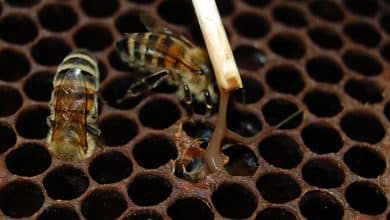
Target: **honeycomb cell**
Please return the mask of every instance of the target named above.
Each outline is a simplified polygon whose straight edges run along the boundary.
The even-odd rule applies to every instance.
[[[99,121],[99,127],[102,132],[102,139],[104,144],[108,146],[117,146],[124,145],[136,136],[138,132],[137,126],[135,122],[129,119],[119,115],[111,115]]]
[[[19,218],[32,216],[36,212],[38,211],[43,204],[44,200],[44,196],[39,186],[34,183],[27,181],[14,181],[8,183],[0,189],[0,208],[4,214],[10,217],[15,218]]]
[[[345,115],[341,119],[340,124],[342,129],[348,137],[352,139],[357,141],[366,142],[371,144],[375,144],[382,140],[385,134],[385,131],[383,126],[377,117],[371,113],[365,112],[353,111],[355,112],[350,112]]]
[[[130,2],[134,2],[140,4],[150,4],[154,2],[154,0],[127,0]]]
[[[269,163],[277,167],[287,169],[291,169],[297,166],[301,162],[303,157],[303,153],[298,143],[292,138],[288,136],[281,134],[277,134],[275,135],[269,136],[264,139],[259,143],[258,148],[260,155]]]
[[[2,153],[6,151],[10,148],[16,144],[17,137],[11,125],[5,122],[1,122],[0,125],[0,137],[2,137],[0,140],[0,153]]]
[[[305,96],[303,100],[306,105],[307,106],[309,111],[319,117],[331,117],[336,115],[341,112],[343,108],[341,104],[341,102],[337,95],[331,92],[324,91],[320,90],[315,90],[308,92]]]
[[[370,215],[377,215],[382,213],[386,210],[387,206],[387,200],[385,192],[375,184],[369,182],[363,181],[354,182],[348,186],[345,192],[345,196],[348,203],[352,208],[362,213]]]
[[[41,1],[39,0],[6,0],[7,3],[14,6],[19,7],[31,7],[39,3]]]
[[[299,207],[301,214],[309,220],[328,220],[330,219],[335,220],[339,220],[343,219],[344,213],[344,209],[342,205],[338,199],[329,193],[324,191],[315,190],[309,191],[305,193],[299,202]]]
[[[283,208],[271,207],[272,208],[267,208],[261,211],[260,211],[255,220],[293,220],[297,220],[293,213],[292,213],[288,210]]]
[[[273,52],[279,55],[284,58],[289,59],[298,59],[302,58],[305,54],[305,46],[302,40],[297,36],[293,34],[277,34],[272,37],[268,43],[269,46]]]
[[[150,210],[138,210],[140,211],[135,211],[128,214],[123,220],[163,220],[163,218],[158,212]]]
[[[112,0],[108,1],[104,0],[81,0],[81,7],[84,12],[89,16],[91,17],[95,17],[99,18],[112,16],[118,9],[119,8],[119,4],[118,0]]]
[[[154,169],[167,163],[169,160],[177,158],[178,154],[175,144],[170,140],[164,137],[160,136],[150,136],[145,138],[135,145],[133,151],[133,155],[138,164],[145,168],[150,169]]]
[[[383,58],[389,63],[390,63],[390,42],[385,43],[382,47],[381,46],[380,52]]]
[[[89,185],[89,179],[85,173],[81,170],[72,166],[66,165],[64,166],[58,167],[52,170],[45,176],[43,180],[43,184],[45,188],[48,195],[53,199],[67,200],[71,200],[77,198],[84,193],[87,189]]]
[[[107,76],[107,68],[105,64],[100,60],[98,60],[99,76],[99,81],[100,83],[104,81],[104,80]]]
[[[367,23],[363,22],[350,22],[345,25],[343,31],[347,34],[350,39],[356,43],[361,44],[368,47],[375,47],[379,44],[381,39],[380,34],[373,26]]]
[[[36,143],[26,143],[13,150],[6,156],[5,161],[7,167],[10,172],[17,175],[30,177],[38,175],[45,171],[49,167],[51,163],[51,157],[49,153],[44,146]]]
[[[126,156],[119,152],[107,152],[109,153],[104,153],[100,155],[93,159],[93,160],[89,165],[89,174],[94,180],[100,184],[108,184],[118,182],[128,177],[132,173],[133,167],[132,162]]]
[[[359,74],[366,76],[375,76],[380,74],[383,70],[383,68],[381,64],[376,58],[369,54],[360,50],[347,50],[342,56],[343,61],[348,68],[352,70],[357,72]]]
[[[195,139],[198,139],[204,142],[200,145],[205,148],[206,148],[209,141],[212,135],[214,129],[212,124],[206,123],[207,122],[189,120],[183,123],[183,127],[182,127],[186,134]]]
[[[167,199],[170,195],[172,191],[172,186],[170,182],[166,179],[160,176],[152,175],[146,174],[148,175],[143,175],[135,177],[128,187],[128,194],[132,201],[136,204],[140,206],[151,206],[156,205],[162,202]]]
[[[287,65],[283,66],[277,66],[270,69],[266,74],[266,81],[269,86],[274,90],[281,93],[292,94],[298,94],[304,87],[304,81],[303,81],[301,73],[295,68],[291,66],[285,66]]]
[[[81,203],[81,212],[85,218],[90,219],[99,220],[116,219],[126,210],[127,206],[126,200],[122,194],[115,190],[111,189],[96,189],[89,194]]]
[[[187,25],[191,24],[194,18],[194,10],[191,3],[189,1],[175,0],[164,0],[159,4],[158,9],[158,14],[165,20],[171,23],[181,25]]]
[[[54,205],[53,206],[47,207],[37,218],[37,220],[54,220],[52,219],[61,220],[78,220],[80,219],[77,213],[73,207],[63,206],[57,205],[59,206]]]
[[[285,5],[279,5],[274,8],[272,12],[273,18],[278,21],[288,26],[298,28],[303,27],[307,25],[307,21],[305,15],[305,13],[298,8],[296,7]]]
[[[205,220],[210,220],[214,219],[213,217],[213,213],[211,209],[208,204],[200,199],[192,197],[189,197],[185,198],[177,199],[173,204],[168,207],[167,211],[168,215],[173,219],[171,220],[196,220],[200,219]]]
[[[289,175],[282,173],[267,173],[259,178],[256,183],[257,188],[264,199],[270,202],[279,204],[288,202],[297,198],[298,198],[301,193],[301,187],[295,179]]]
[[[0,52],[0,80],[11,82],[16,81],[22,78],[26,75],[27,75],[30,70],[31,67],[29,62],[26,56],[23,54],[15,50],[9,49],[2,49]]]
[[[70,46],[67,45],[62,39],[53,37],[44,37],[46,38],[42,38],[34,44],[31,50],[32,57],[33,57],[35,61],[42,65],[49,66],[58,65],[62,60],[71,50]]]
[[[380,153],[371,148],[363,146],[354,146],[346,152],[344,156],[344,162],[352,171],[360,176],[367,178],[377,178],[385,172],[386,166],[386,161],[384,156]]]
[[[290,129],[298,127],[301,123],[303,119],[303,113],[296,114],[301,111],[297,106],[297,105],[292,102],[283,99],[277,98],[279,99],[272,99],[265,104],[262,109],[263,114],[267,123],[279,129]],[[288,118],[292,116],[295,117]]]
[[[302,169],[302,175],[304,180],[311,185],[316,186],[322,188],[333,188],[338,187],[343,183],[345,179],[345,175],[343,170],[341,166],[340,166],[338,162],[330,159],[322,158],[315,158],[305,163]]]
[[[141,20],[140,17],[140,12],[138,11],[129,11],[120,15],[115,21],[115,26],[119,33],[139,33],[148,32],[147,28],[145,26]]]
[[[237,183],[224,183],[217,188],[212,194],[212,201],[216,209],[223,217],[230,218],[234,218],[238,219],[247,218],[252,215],[256,208],[258,203],[256,198],[254,194],[248,189],[242,185]]]
[[[122,77],[118,77],[112,80],[108,83],[103,86],[102,91],[101,93],[103,98],[107,103],[109,105],[115,108],[122,109],[129,109],[135,106],[139,103],[142,98],[142,96],[137,97],[129,99],[125,101],[121,102],[118,103],[117,100],[123,97],[127,91],[130,85],[137,81],[133,78],[128,76],[124,76]]]
[[[21,106],[23,102],[23,100],[21,94],[15,89],[11,87],[7,86],[0,86],[0,99],[3,103],[7,103],[7,105],[0,105],[0,117],[3,117],[11,115],[15,113]]]
[[[256,115],[248,111],[238,111],[234,109],[229,109],[227,115],[227,126],[228,128],[236,133],[242,135],[240,136],[248,137],[256,135],[262,129],[262,125],[261,122]]]
[[[325,83],[334,84],[338,83],[342,79],[344,74],[339,64],[331,58],[330,57],[322,56],[318,56],[320,57],[316,57],[308,59],[306,63],[306,70],[310,77],[311,77],[318,82]]]
[[[258,167],[258,162],[257,158],[255,154],[251,149],[246,146],[238,144],[233,145],[229,146],[223,150],[223,153],[229,157],[229,161],[224,166],[225,169],[230,175],[235,176],[250,176],[254,175]]]
[[[51,31],[56,32],[66,31],[76,25],[78,21],[78,17],[76,13],[73,9],[73,8],[68,5],[64,4],[60,4],[54,3],[56,4],[48,4],[41,8],[38,12],[38,17],[40,22],[43,27]]]
[[[308,30],[308,34],[311,40],[317,45],[322,48],[327,49],[335,49],[335,50],[339,49],[343,46],[343,42],[340,35],[335,31],[328,27],[321,26],[317,27],[314,27]]]
[[[241,75],[241,79],[243,84],[243,88],[235,91],[233,92],[233,96],[236,100],[242,104],[251,104],[256,102],[260,100],[264,95],[264,91],[263,87],[258,80],[255,79],[251,77]]]
[[[162,129],[170,127],[172,125],[180,118],[181,114],[176,104],[173,103],[167,99],[160,98],[158,99],[154,99],[145,104],[141,109],[139,115],[140,120],[143,125],[155,129]],[[161,117],[161,112],[164,112],[164,117]]]
[[[16,129],[19,134],[20,135],[25,138],[32,139],[41,139],[46,137],[48,133],[49,128],[47,124],[47,118],[50,114],[50,111],[48,107],[39,105],[35,105],[23,109],[17,117],[16,120]]]
[[[113,38],[109,29],[103,26],[96,24],[88,24],[84,26],[83,26],[77,31],[73,37],[74,39],[75,44],[80,48],[85,48],[93,52],[103,50],[111,45],[113,41]]]
[[[261,50],[255,47],[250,45],[243,44],[238,46],[234,49],[234,56],[237,64],[239,68],[250,70],[256,70],[263,66],[266,62],[266,57],[265,53]]]
[[[309,4],[309,8],[312,13],[317,16],[328,21],[333,22],[341,21],[344,17],[344,13],[342,9],[337,3],[329,0],[328,1],[320,0],[315,0]]]
[[[302,131],[301,136],[306,146],[313,152],[320,154],[334,153],[339,151],[343,145],[343,141],[341,136],[337,130],[330,125],[321,123],[313,123],[306,126]]]
[[[25,82],[23,88],[24,91],[27,96],[33,100],[38,101],[42,101],[46,102],[50,100],[51,98],[51,93],[53,89],[53,83],[54,74],[51,72],[45,71],[41,71],[31,75]]]
[[[376,14],[379,8],[379,5],[377,0],[343,0],[344,4],[347,8],[350,11],[356,14],[364,16],[372,16]]]
[[[390,13],[386,13],[386,11],[381,17],[379,21],[379,22],[381,26],[384,30],[385,31],[388,33],[390,33]]]
[[[270,4],[271,0],[244,0],[244,2],[250,5],[257,7],[262,7],[266,6]]]
[[[270,29],[268,21],[263,17],[259,15],[260,14],[245,12],[247,13],[242,13],[236,16],[233,20],[233,25],[236,31],[241,35],[250,38],[258,38],[263,37],[268,33]]]
[[[218,9],[221,16],[227,16],[233,13],[233,12],[235,8],[234,0],[219,0],[215,2],[217,3],[216,4]]]
[[[390,102],[386,103],[386,104],[384,108],[384,113],[388,121],[389,120],[390,122]]]
[[[26,15],[22,14],[11,14],[4,17],[0,20],[0,38],[8,42],[16,44],[25,44],[33,40],[38,34],[38,30],[31,18]]]
[[[363,104],[373,104],[381,102],[383,99],[383,90],[373,81],[365,80],[351,79],[346,82],[346,83],[344,87],[345,92],[350,96],[355,99],[359,101]]]

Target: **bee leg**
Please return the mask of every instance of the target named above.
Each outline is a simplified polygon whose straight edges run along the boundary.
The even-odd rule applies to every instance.
[[[90,133],[95,136],[100,136],[101,132],[101,130],[94,125],[90,124],[87,124],[86,126],[86,130]]]
[[[192,95],[188,85],[186,83],[183,88],[184,88],[184,101],[187,105],[191,105],[193,100],[192,99]]]
[[[46,122],[49,127],[52,128],[54,127],[54,122],[55,124],[54,120],[51,115],[47,117]]]

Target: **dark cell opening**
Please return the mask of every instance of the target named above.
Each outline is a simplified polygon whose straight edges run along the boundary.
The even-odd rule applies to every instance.
[[[113,38],[109,29],[105,27],[93,24],[89,24],[82,27],[75,33],[74,38],[75,44],[80,48],[85,48],[89,50],[94,52],[103,50],[112,44],[113,40]]]
[[[388,33],[390,33],[390,13],[386,13],[386,11],[381,17],[379,21],[380,24],[383,29]]]
[[[178,153],[175,144],[170,140],[166,138],[158,136],[152,136],[144,139],[135,145],[133,152],[134,159],[136,160],[138,164],[145,168],[149,169],[153,169],[157,168],[162,165],[166,164],[169,160],[177,158]]]
[[[258,14],[252,13],[244,13],[237,15],[233,20],[233,25],[236,30],[239,34],[249,38],[258,38],[263,37],[268,33],[270,28],[269,25],[268,21],[263,17]]]
[[[233,13],[234,9],[235,9],[234,0],[218,0],[216,1],[217,7],[221,16],[227,16]]]
[[[18,80],[27,75],[30,70],[30,64],[26,56],[23,54],[14,50],[8,49],[3,49],[0,53],[0,80],[13,82]]]
[[[264,91],[263,87],[258,80],[255,79],[251,77],[247,77],[242,75],[241,77],[243,84],[243,88],[235,91],[233,92],[233,96],[236,100],[242,104],[251,104],[256,102],[260,100],[264,95]]]
[[[130,2],[134,2],[140,4],[149,4],[154,2],[154,0],[127,0]]]
[[[298,109],[297,105],[289,101],[282,99],[272,99],[265,104],[262,109],[263,114],[267,123],[271,125],[272,126],[278,126],[280,127],[276,127],[279,129],[290,129],[298,127],[301,123],[303,118],[303,114],[301,113],[298,114],[291,118],[288,117],[291,117],[294,113],[295,115],[298,111],[300,112],[302,111]],[[283,123],[282,122],[284,123],[279,126],[279,125],[279,123]],[[284,120],[289,119],[286,121]]]
[[[247,147],[242,145],[236,144],[237,145],[232,145],[223,150],[223,153],[229,157],[229,161],[228,162],[224,167],[225,169],[230,175],[235,176],[250,176],[254,175],[258,167],[258,162],[257,158],[255,154],[252,150]]]
[[[100,60],[98,60],[99,76],[99,81],[100,83],[103,82],[107,75],[107,68],[105,64]]]
[[[389,63],[390,63],[390,42],[386,43],[385,43],[380,50],[380,52],[383,58]]]
[[[314,114],[319,117],[331,117],[336,115],[340,112],[341,112],[343,108],[341,104],[340,100],[336,94],[329,92],[318,90],[313,90],[315,91],[311,91],[306,94],[303,100],[304,102],[307,106],[310,112]]]
[[[141,20],[140,15],[143,12],[135,11],[129,11],[125,13],[120,15],[115,21],[115,25],[119,33],[123,34],[126,33],[139,33],[148,32],[147,28],[145,26]]]
[[[89,166],[89,174],[94,180],[100,184],[108,184],[118,182],[128,177],[132,173],[133,167],[132,163],[126,156],[119,152],[110,152],[108,153],[104,153],[100,155],[93,159]]]
[[[0,124],[0,137],[2,137],[0,140],[0,153],[2,153],[6,151],[10,148],[16,144],[17,137],[13,129],[10,124],[6,123],[7,122],[3,122],[1,123]]]
[[[339,49],[343,46],[343,42],[339,34],[335,31],[330,28],[326,27],[315,27],[310,29],[309,28],[308,34],[311,40],[320,47],[326,49]]]
[[[255,220],[297,220],[297,219],[294,215],[294,214],[287,210],[283,208],[276,208],[270,207],[272,208],[267,208],[261,211],[260,211]]]
[[[212,135],[213,131],[213,126],[210,124],[205,122],[199,121],[195,121],[189,120],[191,121],[184,122],[183,125],[183,130],[184,130],[186,134],[195,139],[199,139],[204,142],[200,145],[205,148],[206,148],[209,141]]]
[[[383,68],[380,62],[373,56],[360,50],[347,50],[342,57],[343,61],[346,65],[347,67],[356,72],[365,76],[375,76],[380,74],[383,70]]]
[[[23,181],[15,181],[9,183],[3,187],[0,191],[0,208],[5,215],[15,218],[19,218],[32,216],[36,212],[40,209],[44,201],[44,197],[41,189],[35,184],[31,182]]]
[[[189,25],[193,20],[195,15],[194,14],[194,10],[190,1],[174,0],[163,0],[158,7],[158,12],[161,17],[165,20],[171,23],[181,25]]]
[[[310,11],[317,16],[322,18],[328,21],[335,22],[342,20],[344,17],[344,13],[342,9],[341,9],[339,5],[332,1],[320,0],[314,0],[309,6]]]
[[[319,82],[327,83],[332,84],[338,83],[343,77],[343,72],[338,63],[331,58],[329,57],[317,57],[309,59],[306,63],[306,69],[309,75],[315,80]]]
[[[330,219],[335,220],[339,220],[343,219],[344,213],[344,209],[341,203],[334,196],[329,193],[323,191],[313,190],[315,191],[310,191],[304,194],[304,195],[299,202],[299,208],[303,216],[310,220],[328,220]]]
[[[221,185],[213,192],[212,197],[212,201],[216,209],[223,217],[230,218],[237,218],[241,219],[243,218],[247,218],[252,215],[255,210],[257,206],[257,199],[251,191],[245,187],[237,183],[226,183]]]
[[[269,173],[262,176],[257,180],[256,185],[263,198],[270,202],[275,203],[284,203],[292,200],[298,197],[301,193],[301,187],[295,179],[289,175],[281,173]]]
[[[271,38],[268,44],[272,51],[277,54],[287,59],[298,59],[302,58],[305,54],[305,46],[302,40],[297,36],[290,34],[277,34]]]
[[[208,204],[200,199],[196,198],[184,198],[176,200],[172,205],[170,205],[167,210],[168,215],[172,218],[172,220],[210,220],[214,219],[213,217],[213,213]]]
[[[381,102],[383,99],[383,90],[373,81],[365,80],[351,79],[346,82],[344,89],[348,95],[364,104],[369,103],[367,104],[372,104]]]
[[[234,50],[234,56],[236,61],[239,68],[250,70],[254,70],[258,69],[263,66],[266,62],[266,57],[265,53],[261,50],[253,46],[244,44],[237,46]]]
[[[102,133],[102,139],[104,143],[105,144],[109,146],[117,146],[126,144],[128,142],[132,139],[137,135],[138,129],[136,123],[129,119],[119,115],[112,115],[110,116],[105,118],[101,121],[99,123],[99,128],[101,129]]]
[[[344,131],[347,136],[354,140],[368,143],[375,144],[382,140],[385,134],[385,131],[383,126],[379,120],[376,116],[370,113],[366,112],[350,112],[342,117],[340,122],[342,130]]]
[[[370,215],[377,215],[382,213],[386,210],[387,206],[387,200],[385,192],[378,186],[372,183],[368,182],[359,181],[353,183],[348,186],[345,192],[345,196],[348,203],[352,208],[362,213]]]
[[[351,40],[359,44],[361,44],[368,47],[376,47],[379,43],[381,39],[380,33],[371,25],[367,23],[361,22],[353,22],[345,25],[344,30],[344,32],[348,35]]]
[[[41,106],[35,105],[37,106],[32,106],[24,109],[18,116],[16,120],[16,129],[19,134],[23,137],[31,139],[41,139],[46,137],[48,132],[49,128],[47,124],[47,117],[49,116],[50,112],[49,108],[45,106]]]
[[[0,20],[0,38],[1,38],[8,42],[18,44],[25,44],[33,40],[37,36],[38,32],[37,28],[31,18],[23,14],[12,14],[4,17]],[[14,1],[20,1],[16,0]]]
[[[253,136],[260,132],[262,128],[262,126],[261,122],[256,115],[248,111],[238,111],[232,108],[231,107],[228,111],[227,116],[227,126],[229,129],[242,136],[247,137]]]
[[[65,166],[59,167],[52,170],[45,176],[43,180],[43,184],[45,188],[48,195],[53,199],[70,200],[74,199],[78,197],[86,191],[89,185],[89,180],[82,170],[67,165]]]
[[[286,169],[290,169],[296,167],[301,161],[303,157],[303,153],[299,145],[295,140],[285,135],[279,134],[277,135],[270,136],[261,141],[258,147],[261,156],[269,163],[277,167]]]
[[[268,5],[271,1],[272,0],[245,0],[243,1],[250,5],[257,7],[263,7]]]
[[[0,105],[0,117],[3,117],[11,115],[15,113],[21,106],[23,102],[23,99],[20,93],[15,89],[11,87],[7,86],[0,86],[0,101],[1,99],[3,103],[8,103],[5,105]]]
[[[278,66],[269,70],[266,74],[266,81],[269,86],[274,90],[281,93],[293,94],[295,95],[299,93],[304,87],[304,82],[302,78],[301,74],[298,70],[293,67],[289,66]]]
[[[42,71],[34,74],[27,79],[24,84],[23,89],[26,95],[30,98],[36,101],[49,101],[51,98],[51,93],[53,89],[53,82],[54,74],[50,72],[44,71]]]
[[[40,63],[38,64],[49,66],[58,65],[63,59],[71,50],[71,49],[62,39],[58,38],[54,38],[46,37],[47,38],[42,38],[32,47],[31,52],[32,56],[36,62]]]
[[[19,7],[31,7],[35,5],[41,1],[39,0],[7,0],[5,1],[11,5]]]
[[[127,209],[127,204],[126,200],[122,194],[115,190],[107,189],[97,189],[87,196],[81,203],[81,211],[84,217],[88,219],[101,220],[116,219]]]
[[[341,149],[343,145],[343,141],[341,136],[338,131],[329,125],[325,124],[317,123],[313,123],[305,127],[302,131],[301,136],[306,146],[313,152],[320,154],[332,153],[337,152]]]
[[[166,99],[160,99],[154,99],[150,101],[143,106],[140,111],[139,116],[141,122],[144,126],[156,129],[162,129],[167,128],[174,124],[180,117],[181,114],[177,106],[177,105]],[[164,117],[161,117],[161,113],[164,113]]]
[[[303,27],[307,25],[307,21],[304,12],[299,9],[295,7],[285,5],[281,5],[275,7],[272,12],[273,16],[274,19],[288,26],[299,28],[299,27]]]
[[[74,209],[73,207],[69,207],[63,206],[64,207],[58,206],[51,206],[47,208],[38,216],[37,220],[54,220],[52,219],[59,220],[78,220],[80,219],[77,213]]]
[[[167,199],[170,195],[172,191],[172,187],[169,181],[163,177],[152,175],[141,175],[143,176],[138,176],[134,178],[132,182],[128,188],[128,194],[132,201],[136,204],[142,206],[151,206],[156,205],[162,202]]]
[[[163,220],[163,217],[158,213],[154,211],[150,210],[139,210],[141,211],[136,211],[131,213],[126,216],[123,220]]]
[[[390,122],[390,102],[386,103],[386,104],[384,108],[384,113],[388,121],[389,120]]]
[[[81,3],[81,7],[86,14],[91,17],[98,17],[98,18],[111,16],[115,13],[119,6],[118,0],[109,0],[111,1],[103,0],[82,0]]]
[[[379,5],[377,0],[345,0],[343,1],[345,5],[350,11],[359,15],[367,16],[371,16],[375,15],[379,8]]]
[[[371,148],[363,146],[354,146],[345,153],[344,158],[344,163],[348,166],[350,170],[359,175],[366,178],[377,178],[385,172],[386,166],[386,161],[383,155]]]
[[[38,16],[39,20],[43,27],[51,31],[58,32],[67,30],[71,28],[75,25],[77,24],[78,18],[77,14],[76,13],[73,9],[73,8],[68,5],[62,4],[49,4],[47,5],[46,5],[38,11]]]
[[[118,103],[117,100],[123,97],[132,83],[136,82],[134,78],[127,76],[123,76],[125,77],[120,77],[113,79],[102,88],[102,95],[103,99],[107,102],[107,104],[113,107],[120,109],[129,109],[135,106],[139,103],[142,98],[142,96],[137,97],[129,99],[125,101]]]
[[[305,163],[302,169],[302,175],[304,180],[311,185],[316,186],[322,188],[334,188],[339,186],[344,183],[345,176],[344,172],[341,166],[337,162],[330,159],[318,158],[309,161]]]
[[[22,176],[26,176],[30,177],[35,176],[43,172],[50,166],[51,162],[51,157],[49,153],[46,148],[42,146],[35,143],[28,143],[13,150],[7,155],[5,159],[6,165],[8,169],[11,173],[16,174]]]

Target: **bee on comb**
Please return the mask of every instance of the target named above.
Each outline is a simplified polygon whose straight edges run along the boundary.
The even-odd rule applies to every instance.
[[[53,81],[53,88],[50,105],[51,109],[51,115],[46,119],[50,129],[47,140],[50,149],[59,159],[67,161],[80,161],[91,156],[97,149],[96,137],[101,134],[96,125],[96,121],[98,114],[97,92],[99,87],[99,72],[97,62],[87,50],[76,50],[66,56],[58,68]]]
[[[164,80],[169,85],[178,87],[177,94],[180,100],[183,100],[186,104],[190,105],[194,100],[200,103],[204,103],[209,110],[213,108],[218,99],[215,89],[215,81],[208,55],[205,49],[195,45],[182,35],[174,33],[166,28],[160,28],[155,19],[144,14],[140,14],[141,20],[149,31],[145,33],[131,33],[125,34],[125,38],[116,43],[116,49],[122,61],[131,67],[146,73],[146,76],[130,86],[127,92],[122,98],[118,100],[119,103],[125,100],[139,95],[146,91],[156,87]]]

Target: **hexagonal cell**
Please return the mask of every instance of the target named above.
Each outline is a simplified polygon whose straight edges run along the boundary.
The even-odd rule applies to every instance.
[[[309,92],[305,95],[305,96],[303,100],[306,105],[307,106],[309,111],[319,117],[331,117],[336,115],[341,112],[343,108],[340,101],[339,96],[331,92],[319,90],[314,90]]]
[[[137,124],[133,121],[120,115],[111,115],[106,117],[99,122],[99,127],[102,132],[102,139],[104,144],[108,146],[115,146],[124,145],[136,136],[138,132]]]
[[[308,34],[311,40],[317,45],[322,48],[327,49],[339,49],[343,46],[343,42],[340,35],[334,30],[328,27],[320,26],[318,27],[314,27],[308,30]]]
[[[221,16],[227,16],[233,13],[235,9],[235,4],[234,0],[218,0],[220,1],[216,1],[217,7],[219,12]]]
[[[281,33],[283,34],[277,34],[271,37],[270,41],[268,43],[269,46],[273,52],[279,55],[284,58],[289,59],[300,59],[305,55],[305,51],[306,49],[304,44],[300,37],[297,36],[293,34],[285,34]]]
[[[243,44],[238,46],[234,49],[234,56],[237,64],[239,68],[250,70],[254,70],[258,69],[263,66],[266,62],[266,56],[263,51],[255,47],[250,45]]]
[[[12,49],[9,49],[5,48],[0,51],[0,80],[7,81],[11,82],[19,80],[29,73],[31,67],[29,62],[26,56],[22,53]]]
[[[23,89],[26,95],[30,98],[36,101],[49,101],[51,98],[51,93],[53,89],[53,82],[54,74],[50,72],[46,71],[43,71],[32,74],[29,78],[28,77],[24,84]]]
[[[78,18],[77,14],[71,6],[64,4],[60,4],[57,3],[53,4],[48,4],[41,8],[38,12],[38,17],[40,22],[43,27],[51,31],[58,32],[65,31],[73,27],[77,24],[78,20]]]
[[[38,30],[35,24],[32,19],[28,16],[24,14],[11,14],[4,17],[0,21],[0,38],[11,43],[18,44],[25,44],[32,41],[38,34]]]
[[[192,220],[196,220],[200,219],[205,220],[210,220],[214,219],[213,215],[214,216],[212,211],[210,207],[206,202],[201,200],[202,199],[191,197],[187,197],[185,198],[177,199],[173,204],[168,207],[167,211],[168,215],[173,219],[171,220],[185,220],[183,219]]]
[[[344,183],[345,177],[344,171],[338,162],[327,158],[315,158],[305,163],[302,169],[302,175],[304,180],[311,185],[323,188],[334,188],[339,186]]]
[[[328,220],[330,219],[339,220],[343,219],[344,213],[344,208],[339,200],[333,195],[327,192],[323,191],[316,190],[312,190],[305,193],[302,197],[299,202],[299,208],[303,216],[310,220]]]
[[[247,13],[241,13],[234,18],[233,21],[233,25],[236,31],[241,35],[245,37],[252,38],[258,38],[263,37],[268,33],[270,28],[267,20],[259,14],[246,12]]]
[[[0,86],[0,100],[1,100],[5,103],[7,103],[7,105],[0,105],[0,117],[3,117],[11,115],[18,111],[18,109],[22,106],[23,102],[23,99],[21,95],[17,90],[12,87],[6,86]]]
[[[0,136],[2,137],[0,140],[0,153],[2,153],[6,151],[10,148],[16,144],[17,137],[11,125],[5,122],[1,122],[0,125]]]
[[[255,220],[269,220],[273,219],[282,220],[297,220],[297,219],[292,212],[284,208],[272,207],[268,208],[267,208],[259,212]]]
[[[269,86],[274,90],[281,93],[292,94],[296,95],[297,94],[303,89],[305,84],[304,83],[301,73],[295,68],[291,66],[283,65],[285,66],[277,66],[270,69],[266,74],[266,81]]]
[[[263,175],[257,180],[256,184],[257,188],[264,199],[270,202],[275,203],[285,203],[290,201],[299,197],[301,193],[301,187],[298,183],[292,176],[282,173],[268,173]]]
[[[49,129],[47,122],[47,118],[50,114],[50,111],[48,107],[39,105],[34,105],[23,109],[23,111],[17,116],[16,120],[16,124],[15,126],[18,133],[23,137],[31,139],[41,139],[46,137],[48,133]]]
[[[46,38],[42,38],[34,44],[31,50],[31,54],[35,61],[42,65],[51,66],[58,65],[62,60],[71,50],[70,46],[62,39],[53,37],[44,37]]]
[[[278,21],[288,26],[298,28],[303,27],[307,25],[307,20],[305,16],[305,13],[299,9],[299,8],[287,5],[279,5],[274,8],[272,12],[273,18]]]
[[[113,38],[111,33],[109,29],[103,26],[96,24],[88,24],[83,26],[77,31],[73,37],[74,39],[75,44],[80,48],[85,48],[93,52],[103,50],[108,47],[113,43]]]
[[[157,11],[158,9],[158,14],[165,20],[171,23],[181,25],[189,25],[193,20],[195,16],[194,14],[194,10],[191,3],[186,1],[178,0],[163,0],[159,5]]]
[[[343,146],[343,141],[341,136],[337,130],[330,125],[321,123],[313,123],[306,126],[302,131],[301,136],[306,146],[313,152],[320,154],[325,154],[329,153],[338,152]]]
[[[310,77],[311,77],[318,82],[333,84],[338,83],[342,79],[344,74],[339,64],[331,58],[330,57],[322,56],[318,56],[320,57],[315,57],[307,60],[306,65],[306,70]]]
[[[237,90],[233,92],[233,96],[236,100],[242,104],[251,104],[256,102],[260,100],[264,95],[264,89],[263,87],[257,79],[247,76],[243,75],[241,77],[243,84],[243,88]]]
[[[230,175],[235,176],[250,176],[254,175],[258,167],[258,161],[256,156],[254,152],[249,148],[243,145],[237,144],[226,147],[223,151],[223,153],[229,157],[229,160],[227,164],[225,164],[224,168]]]
[[[363,51],[354,49],[355,50],[347,50],[342,57],[343,61],[348,68],[352,70],[357,72],[359,74],[366,76],[375,76],[381,74],[383,70],[382,64],[373,56]]]
[[[386,166],[386,160],[384,156],[379,152],[371,148],[364,146],[354,146],[348,150],[345,154],[343,159],[345,164],[355,173],[363,177],[368,178],[377,178],[385,172]]]
[[[169,127],[175,123],[179,119],[181,114],[177,106],[169,100],[159,98],[161,99],[154,99],[150,101],[143,106],[140,111],[139,116],[141,122],[144,126],[156,129],[163,129]],[[164,112],[164,117],[161,117],[161,112]]]
[[[328,21],[334,22],[341,21],[344,17],[344,13],[342,8],[335,2],[331,1],[315,0],[309,4],[309,8],[312,13],[317,16]]]
[[[364,104],[373,104],[381,102],[383,99],[383,89],[379,87],[379,86],[376,82],[367,80],[351,79],[345,83],[344,89],[345,91],[348,95]]]
[[[343,0],[344,4],[347,8],[347,9],[356,14],[364,16],[372,16],[376,14],[379,8],[379,5],[377,0]]]
[[[347,23],[344,27],[344,31],[348,36],[350,39],[356,43],[361,44],[368,47],[376,47],[379,43],[381,39],[380,33],[371,24],[364,22],[359,21],[357,22],[353,22]]]
[[[103,98],[106,102],[109,105],[116,108],[121,109],[129,109],[135,106],[139,103],[143,96],[136,97],[119,103],[118,104],[117,100],[124,96],[128,89],[130,85],[137,81],[133,78],[128,76],[124,76],[122,77],[118,77],[111,80],[106,84],[104,86],[101,90],[102,91],[101,93]]]
[[[53,205],[44,209],[44,210],[37,218],[37,220],[54,220],[52,219],[61,220],[78,220],[80,219],[77,213],[74,208],[70,206]]]
[[[263,105],[262,112],[268,124],[275,126],[279,129],[290,129],[298,127],[301,123],[303,119],[303,114],[296,104],[290,101],[283,99],[279,98],[277,99],[272,99]]]
[[[227,115],[227,127],[231,130],[240,135],[246,137],[250,137],[255,135],[260,132],[262,128],[262,124],[258,117],[254,114],[248,111],[238,111],[234,109],[229,109]]]
[[[95,17],[99,18],[112,16],[118,9],[119,8],[119,4],[118,0],[112,0],[108,1],[104,0],[82,0],[81,3],[81,7],[84,12],[89,16],[91,17]]]
[[[115,21],[115,26],[119,33],[139,33],[148,32],[147,28],[145,26],[141,20],[140,17],[140,11],[135,10],[131,10],[124,13],[117,17]]]

